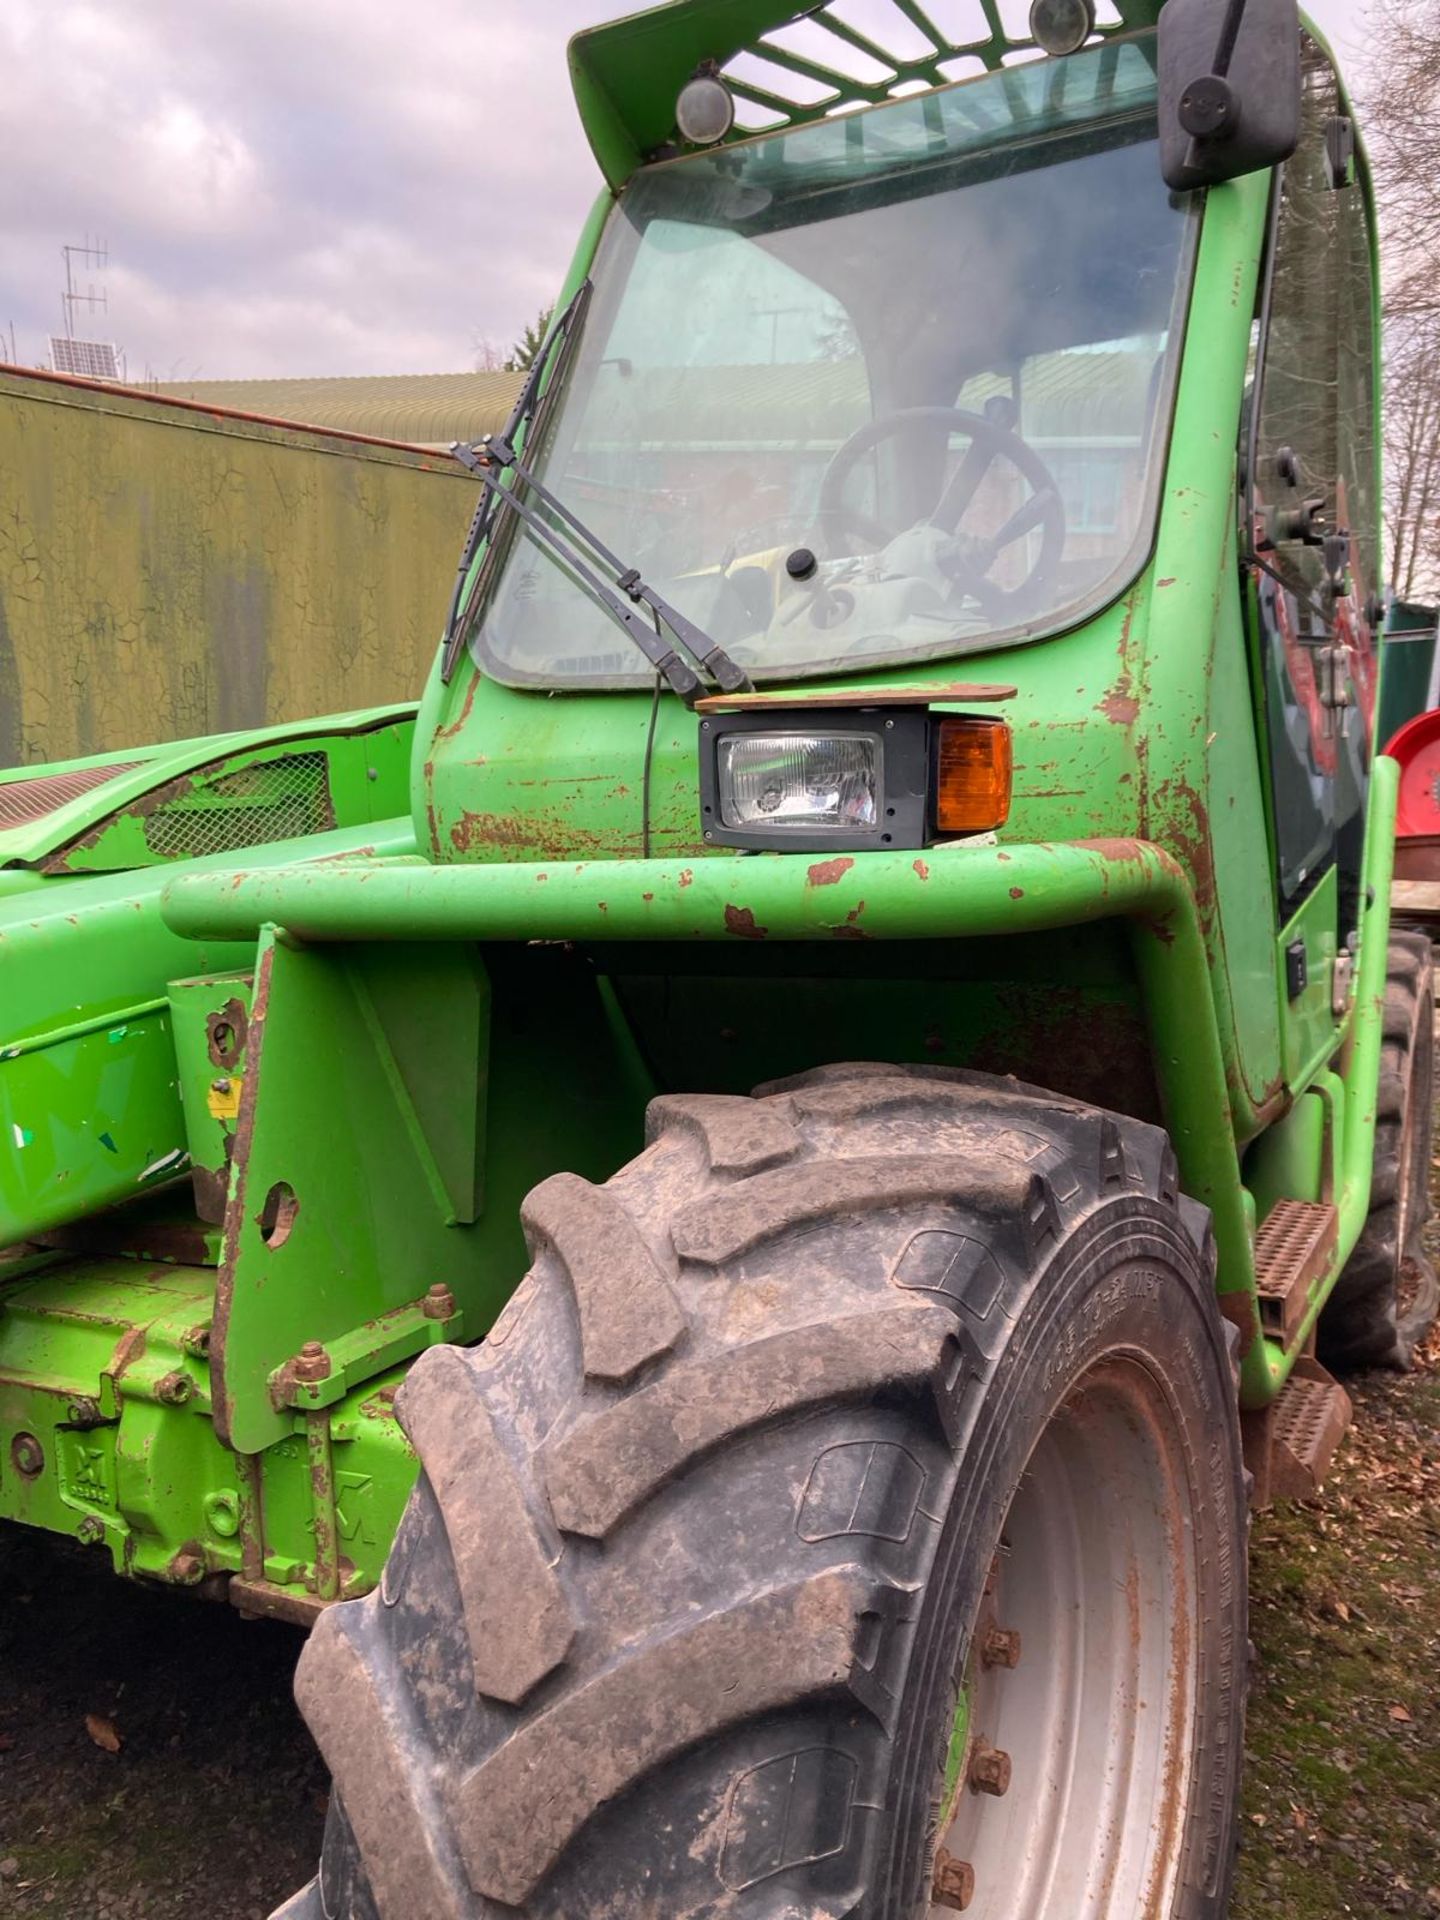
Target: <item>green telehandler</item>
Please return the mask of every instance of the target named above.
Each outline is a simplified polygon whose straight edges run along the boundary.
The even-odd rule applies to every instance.
[[[1008,0],[681,0],[576,38],[571,75],[604,182],[544,345],[504,431],[458,453],[479,489],[442,645],[419,707],[28,772],[1,782],[0,1513],[108,1549],[118,1569],[308,1625],[297,1695],[335,1779],[319,1876],[282,1909],[288,1920],[936,1920],[1219,1919],[1230,1897],[1244,1728],[1247,1507],[1315,1488],[1350,1417],[1336,1365],[1405,1362],[1436,1301],[1418,1242],[1429,1156],[1432,991],[1428,943],[1389,924],[1396,765],[1374,751],[1382,592],[1373,200],[1349,105],[1326,49],[1287,0],[1037,0],[1027,21]]]

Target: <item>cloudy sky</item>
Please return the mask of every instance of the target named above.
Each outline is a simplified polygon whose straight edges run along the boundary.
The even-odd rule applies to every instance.
[[[504,348],[553,292],[597,182],[568,94],[564,43],[574,29],[625,10],[622,0],[2,0],[0,41],[0,327],[23,363],[41,362],[60,323],[61,243],[105,237],[109,311],[94,330],[125,348],[131,378],[185,379],[300,374],[447,371],[473,366],[484,339]],[[1364,0],[1316,0],[1310,11],[1345,52],[1360,40]]]

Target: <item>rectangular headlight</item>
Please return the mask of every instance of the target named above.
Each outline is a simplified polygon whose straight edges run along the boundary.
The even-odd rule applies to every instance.
[[[840,711],[811,708],[725,713],[702,719],[700,765],[703,833],[707,842],[750,848],[804,851],[920,846],[926,842],[930,715],[917,709]]]
[[[717,790],[721,825],[728,829],[782,831],[845,827],[868,833],[876,830],[882,808],[884,757],[881,737],[874,733],[766,733],[732,734],[718,742]]]

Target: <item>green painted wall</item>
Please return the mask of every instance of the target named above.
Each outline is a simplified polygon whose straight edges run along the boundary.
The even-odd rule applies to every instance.
[[[444,455],[252,421],[152,397],[7,370],[0,372],[0,766],[40,762],[419,696],[435,650],[476,485]]]

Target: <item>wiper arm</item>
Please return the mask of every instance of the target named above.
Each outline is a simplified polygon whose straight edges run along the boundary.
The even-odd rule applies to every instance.
[[[702,680],[672,645],[668,645],[659,631],[658,618],[654,627],[637,612],[635,603],[646,604],[626,586],[623,575],[615,585],[624,588],[629,600],[610,586],[532,505],[518,497],[514,487],[504,488],[491,470],[485,456],[459,444],[452,450],[457,458],[479,477],[495,507],[504,506],[517,515],[543,550],[564,567],[625,632],[686,705],[692,705],[703,689]],[[523,471],[516,465],[517,481]]]
[[[456,457],[478,475],[496,501],[514,509],[552,554],[562,557],[591,590],[602,588],[596,597],[616,617],[662,672],[666,671],[653,650],[658,636],[632,610],[644,605],[675,637],[724,693],[753,690],[748,676],[710,636],[671,605],[620,558],[522,463],[509,441],[489,437],[474,448],[453,447]],[[631,604],[626,606],[543,518],[516,495],[523,485],[579,540],[613,572],[614,584]],[[502,487],[490,468],[510,469],[515,479],[511,488]],[[683,667],[672,648],[665,656]]]
[[[548,397],[562,382],[569,355],[587,310],[594,285],[587,276],[555,321],[521,388],[501,436],[501,444],[513,448],[520,434],[529,430]],[[443,636],[442,680],[448,684],[463,646],[471,612],[477,603],[488,565],[483,565],[468,597],[465,590],[476,555],[494,530],[497,508],[494,494],[483,489],[462,551]],[[553,364],[553,376],[547,388],[544,381]]]

